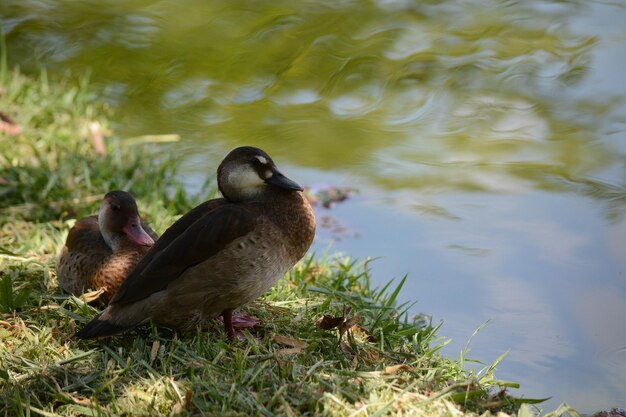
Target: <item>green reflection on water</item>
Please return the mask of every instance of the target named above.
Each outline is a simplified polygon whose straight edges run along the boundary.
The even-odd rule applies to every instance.
[[[584,13],[585,2],[493,1],[379,1],[271,1],[139,1],[11,0],[2,2],[0,9],[11,61],[34,70],[42,64],[54,71],[91,69],[94,81],[102,85],[106,98],[120,108],[117,132],[125,136],[150,133],[180,133],[189,143],[216,143],[225,149],[241,143],[254,143],[292,163],[327,170],[352,172],[387,189],[517,192],[529,189],[570,190],[612,202],[624,200],[623,176],[620,153],[602,136],[625,97],[571,97],[568,92],[584,81],[590,70],[591,52],[598,42],[594,36],[576,34],[567,23],[573,14]],[[594,175],[616,168],[608,182],[591,180]]]

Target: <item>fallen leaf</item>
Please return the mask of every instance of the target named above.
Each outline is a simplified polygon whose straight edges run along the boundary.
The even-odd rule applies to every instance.
[[[105,292],[105,288],[100,288],[100,289],[93,291],[92,291],[85,293],[80,297],[84,302],[89,303],[97,299]]]
[[[9,135],[14,136],[20,133],[20,126],[16,123],[8,116],[0,111],[0,131],[8,134]]]
[[[402,365],[395,365],[386,367],[384,371],[385,374],[392,374],[402,370],[405,371],[410,371],[412,370],[409,366],[405,364],[400,364]]]
[[[157,356],[160,345],[160,343],[158,340],[154,340],[152,345],[150,357],[150,364],[152,364],[156,358]]]
[[[186,408],[190,408],[193,394],[192,390],[187,390],[185,394],[185,398],[184,399]]]
[[[340,338],[357,323],[362,320],[362,316],[356,315],[358,316],[355,316],[345,320],[340,326],[339,330],[340,336]]]
[[[277,355],[282,356],[284,356],[294,354],[298,354],[304,352],[304,350],[300,347],[293,347],[289,348],[284,348],[280,349],[277,351]]]
[[[316,320],[315,325],[319,328],[326,330],[329,330],[339,326],[344,320],[344,317],[334,317],[329,315],[325,315],[320,318]]]
[[[307,343],[301,340],[279,335],[274,335],[273,339],[280,344],[287,346],[298,348],[302,349],[307,347]]]

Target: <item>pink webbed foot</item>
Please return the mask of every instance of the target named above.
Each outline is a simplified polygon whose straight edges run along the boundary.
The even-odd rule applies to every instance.
[[[259,324],[260,320],[244,312],[233,315],[233,310],[224,310],[221,317],[224,324],[227,335],[230,340],[244,340],[246,339],[241,330],[245,330],[250,329]]]

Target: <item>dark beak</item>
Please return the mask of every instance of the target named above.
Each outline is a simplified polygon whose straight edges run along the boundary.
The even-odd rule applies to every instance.
[[[265,182],[271,185],[290,191],[303,191],[303,189],[300,185],[288,178],[278,171],[276,170],[271,177],[265,180]]]

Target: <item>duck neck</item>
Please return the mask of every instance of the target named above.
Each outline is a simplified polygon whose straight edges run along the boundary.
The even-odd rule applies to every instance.
[[[98,222],[102,237],[107,245],[112,251],[116,251],[124,238],[124,236],[118,233],[114,233],[107,229],[103,216],[99,215],[98,218]]]
[[[102,233],[103,239],[104,239],[106,244],[114,251],[118,250],[119,247],[124,239],[124,236],[116,233],[108,232],[104,232]]]

